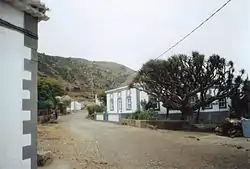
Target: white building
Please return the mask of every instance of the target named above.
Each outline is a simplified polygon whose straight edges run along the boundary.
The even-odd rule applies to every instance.
[[[17,0],[0,0],[0,77],[1,81],[0,85],[1,91],[0,108],[1,106],[0,121],[0,132],[1,136],[0,147],[0,169],[37,169],[37,164],[36,160],[37,154],[36,144],[37,101],[37,86],[36,82],[37,76],[37,57],[38,35],[38,22],[41,20],[46,20],[49,18],[45,15],[46,7],[38,1],[29,0],[25,1]]]
[[[106,91],[107,103],[107,109],[103,116],[103,114],[97,114],[97,120],[104,120],[104,119],[108,121],[118,122],[121,118],[126,118],[130,116],[133,112],[142,108],[141,103],[144,100],[148,102],[150,98],[149,95],[142,91],[140,91],[134,88],[129,89],[128,85],[124,87],[122,87]],[[225,99],[223,100],[214,102],[208,106],[203,110],[200,110],[200,121],[219,121],[223,119],[227,116],[228,116],[229,109],[228,104],[230,104],[230,100],[229,99]],[[162,105],[162,103],[158,102],[157,105],[156,111],[158,115],[158,119],[166,119],[166,115],[167,111]],[[169,118],[172,119],[180,119],[181,115],[180,111],[176,110],[169,110]]]
[[[129,87],[127,86],[123,86],[125,87],[122,87],[106,91],[107,103],[107,109],[106,114],[108,122],[109,121],[117,122],[122,118],[126,118],[132,114],[134,112],[142,108],[141,103],[141,101],[148,101],[149,99],[148,95],[144,92],[138,90],[134,88],[129,89]],[[166,108],[162,107],[160,103],[157,103],[157,107],[155,110],[159,113],[157,114],[165,116],[167,111],[166,112]],[[102,114],[98,114],[97,116],[97,120],[103,120]]]
[[[67,109],[67,111],[80,111],[82,108],[82,104],[76,101],[72,101]]]

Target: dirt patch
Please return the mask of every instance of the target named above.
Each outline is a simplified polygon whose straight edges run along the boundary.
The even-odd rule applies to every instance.
[[[77,139],[72,137],[73,136],[59,124],[45,124],[43,125],[38,125],[37,129],[38,133],[38,151],[42,152],[51,151],[54,159],[51,165],[46,167],[46,169],[60,169],[68,169],[68,168],[72,169],[93,168],[97,169],[100,168],[104,168],[108,165],[107,162],[103,161],[96,160],[94,156],[89,157],[89,154],[85,154],[80,150],[84,149],[84,145],[80,143]]]

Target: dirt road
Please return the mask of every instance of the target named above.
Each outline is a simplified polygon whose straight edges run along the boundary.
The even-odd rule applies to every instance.
[[[40,136],[38,145],[39,149],[51,150],[55,154],[56,159],[48,169],[74,169],[89,168],[94,169],[98,168],[105,169],[172,169],[233,169],[237,168],[244,169],[250,168],[250,142],[245,139],[238,140],[220,137],[208,134],[182,132],[164,131],[135,128],[108,123],[92,121],[85,119],[84,113],[77,113],[68,116],[60,117],[59,124],[54,124],[49,127],[53,128],[57,128],[54,133],[44,134],[48,136]],[[45,128],[49,126],[42,126]]]

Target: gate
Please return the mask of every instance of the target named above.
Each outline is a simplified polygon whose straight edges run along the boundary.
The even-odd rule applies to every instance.
[[[103,116],[104,116],[103,120],[104,118],[104,121],[108,121],[108,113],[106,112],[104,112]]]

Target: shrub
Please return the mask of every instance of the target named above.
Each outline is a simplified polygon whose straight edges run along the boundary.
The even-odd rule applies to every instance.
[[[96,105],[95,108],[95,112],[103,112],[105,109],[106,108],[102,105]]]
[[[38,108],[42,109],[45,108],[50,108],[54,106],[58,103],[58,96],[61,96],[65,94],[65,92],[61,84],[58,80],[52,78],[46,77],[39,77],[37,83],[37,87],[38,101]]]
[[[89,104],[87,107],[88,115],[90,116],[94,116],[92,115],[96,112],[102,112],[106,109],[104,108],[106,107],[95,104]]]
[[[47,100],[43,101],[39,100],[38,103],[38,109],[50,109],[54,107],[53,101],[51,100]]]
[[[130,117],[131,119],[140,120],[156,120],[156,114],[154,112],[147,110],[143,110],[143,111],[141,110],[137,110],[139,111],[135,111]]]

